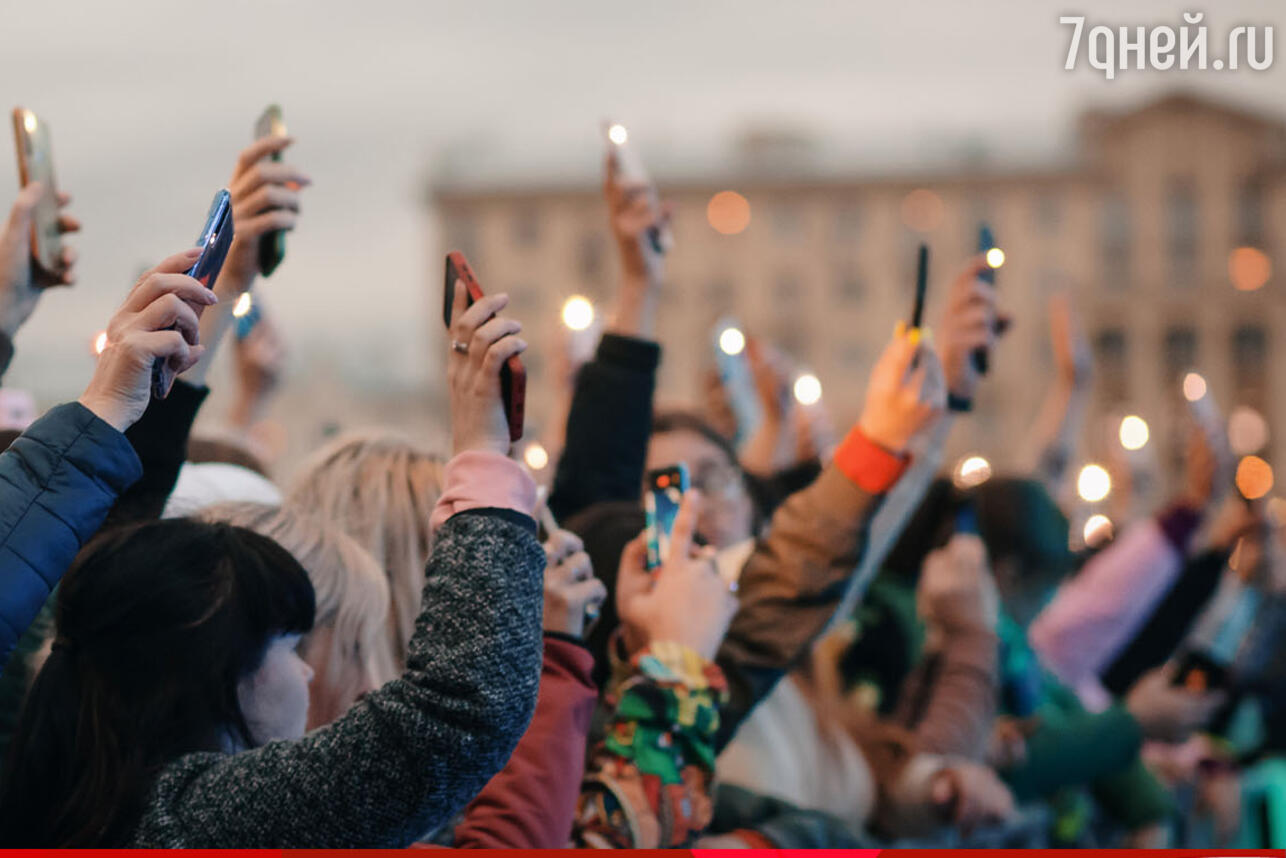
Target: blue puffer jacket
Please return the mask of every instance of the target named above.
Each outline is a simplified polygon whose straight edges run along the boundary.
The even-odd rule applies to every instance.
[[[77,402],[57,406],[30,426],[0,457],[0,664],[4,663],[16,643],[40,609],[84,543],[97,531],[119,495],[142,476],[142,466],[128,439]]]

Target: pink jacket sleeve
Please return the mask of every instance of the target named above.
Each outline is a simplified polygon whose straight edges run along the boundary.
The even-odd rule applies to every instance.
[[[1127,529],[1114,543],[1090,560],[1078,573],[1064,583],[1029,628],[1029,640],[1044,665],[1082,698],[1082,702],[1092,710],[1101,709],[1109,700],[1098,678],[1139,631],[1181,572],[1186,543],[1199,522],[1199,514],[1185,507],[1175,506],[1156,518],[1149,518]]]
[[[569,844],[573,819],[585,769],[586,743],[598,691],[590,678],[594,659],[586,648],[563,638],[546,635],[538,700],[533,720],[507,764],[469,805],[453,836],[455,848],[510,848],[533,849],[566,848]]]

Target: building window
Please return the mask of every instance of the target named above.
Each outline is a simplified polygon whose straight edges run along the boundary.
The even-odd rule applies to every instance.
[[[516,245],[523,247],[530,247],[540,242],[540,218],[538,210],[532,205],[524,205],[515,213],[513,223],[513,240]]]
[[[707,283],[705,288],[707,304],[721,311],[731,304],[733,290],[731,282],[725,278],[716,278]]]
[[[1107,328],[1099,331],[1094,340],[1094,350],[1101,383],[1099,387],[1100,393],[1106,400],[1113,403],[1122,401],[1128,398],[1128,343],[1125,330],[1117,328]]]
[[[1038,193],[1034,200],[1033,209],[1034,220],[1039,231],[1043,234],[1054,234],[1061,225],[1062,217],[1061,201],[1055,191],[1043,191]]]
[[[1264,405],[1267,378],[1268,336],[1264,328],[1255,324],[1243,324],[1233,330],[1231,346],[1234,381],[1239,401],[1258,406]]]
[[[793,203],[779,202],[772,207],[771,218],[774,233],[778,239],[785,241],[796,241],[802,235],[803,218],[799,207]]]
[[[1236,244],[1245,246],[1263,247],[1264,237],[1264,219],[1263,215],[1264,203],[1263,185],[1260,181],[1253,179],[1243,183],[1238,190],[1236,204],[1237,231]]]
[[[1187,326],[1175,326],[1166,330],[1164,340],[1163,373],[1162,383],[1177,390],[1176,381],[1197,365],[1198,351],[1198,338],[1195,330]]]
[[[835,230],[837,242],[842,244],[855,241],[861,232],[862,216],[859,204],[855,202],[847,202],[839,206],[835,219]]]
[[[601,285],[604,275],[606,251],[604,237],[600,231],[595,230],[584,234],[579,241],[577,264],[581,280],[590,284]]]
[[[1198,201],[1194,187],[1187,181],[1179,181],[1172,184],[1167,192],[1166,211],[1166,236],[1171,286],[1190,287],[1196,284],[1198,277],[1199,224]]]
[[[477,227],[475,219],[471,216],[462,214],[452,214],[447,221],[445,231],[448,251],[459,250],[470,260],[476,262],[481,255],[477,240]]]
[[[778,276],[774,287],[775,300],[779,307],[786,309],[794,308],[800,296],[799,283],[793,274],[787,273]]]
[[[864,298],[865,292],[864,282],[855,271],[841,271],[836,280],[836,298],[838,303],[850,305],[860,304]]]
[[[1128,287],[1130,279],[1132,228],[1129,205],[1122,192],[1112,191],[1103,199],[1100,217],[1100,242],[1103,272],[1103,282],[1111,289],[1120,290]]]

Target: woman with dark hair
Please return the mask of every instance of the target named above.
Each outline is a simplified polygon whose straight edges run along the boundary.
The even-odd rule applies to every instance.
[[[503,765],[531,719],[541,664],[541,581],[545,560],[531,516],[537,492],[529,474],[507,457],[509,434],[500,396],[499,367],[525,348],[518,323],[497,316],[506,297],[487,297],[466,310],[463,287],[457,285],[448,367],[455,455],[444,471],[444,490],[432,517],[437,536],[403,676],[367,695],[338,720],[304,737],[310,672],[295,652],[298,635],[313,625],[313,594],[306,574],[288,552],[264,537],[230,526],[177,521],[149,524],[107,538],[83,555],[58,594],[56,651],[39,676],[23,713],[0,788],[0,844],[38,846],[394,847],[407,845],[461,809]]]

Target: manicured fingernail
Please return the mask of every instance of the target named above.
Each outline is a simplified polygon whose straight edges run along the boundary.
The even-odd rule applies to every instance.
[[[909,331],[908,338],[909,342],[913,345],[917,345],[921,342],[922,334],[920,328],[914,328]]]
[[[219,303],[219,299],[217,295],[211,290],[207,290],[206,294],[207,296],[207,304],[213,305]]]
[[[184,252],[184,256],[194,256],[199,255],[202,251],[202,247],[193,247]]]
[[[907,328],[907,323],[903,321],[899,321],[895,324],[894,335],[895,337],[900,338],[906,334]]]

